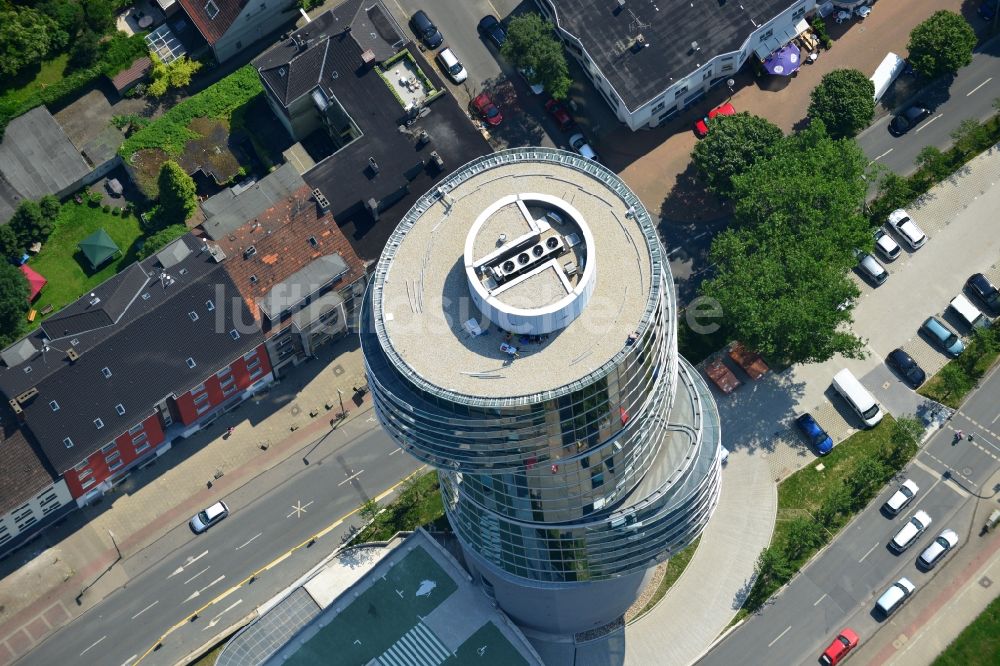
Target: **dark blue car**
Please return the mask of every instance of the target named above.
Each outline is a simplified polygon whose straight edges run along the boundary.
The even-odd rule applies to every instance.
[[[809,414],[805,413],[796,418],[796,423],[799,428],[820,455],[826,455],[832,450],[833,446],[832,438],[824,431],[813,417]]]

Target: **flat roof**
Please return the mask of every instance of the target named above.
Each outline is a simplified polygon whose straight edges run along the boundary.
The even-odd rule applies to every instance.
[[[636,196],[611,171],[568,152],[543,149],[522,149],[499,153],[479,159],[443,181],[448,193],[440,198],[433,192],[419,200],[390,239],[376,272],[374,315],[383,347],[401,372],[456,395],[480,398],[510,398],[536,394],[567,385],[601,368],[627,349],[629,335],[644,327],[659,295],[654,289],[653,271],[661,262],[662,253],[653,224]],[[473,305],[463,257],[468,233],[483,211],[509,195],[526,192],[556,198],[571,205],[589,228],[592,239],[587,248],[587,265],[596,271],[592,294],[570,325],[541,338],[508,337]],[[473,337],[463,325],[471,318],[476,320],[484,334]],[[500,348],[504,342],[517,348],[517,358]]]
[[[613,0],[546,0],[552,5],[560,28],[578,38],[587,52],[630,110],[636,109],[678,81],[689,75],[718,55],[738,50],[755,30],[795,4],[798,0],[753,0],[725,1],[658,0],[654,2],[626,2],[622,8]],[[633,46],[640,34],[646,46]],[[697,42],[698,50],[692,49],[692,42]]]

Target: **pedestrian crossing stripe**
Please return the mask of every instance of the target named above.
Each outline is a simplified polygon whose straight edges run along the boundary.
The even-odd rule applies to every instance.
[[[453,656],[440,640],[423,622],[419,622],[381,655],[376,659],[381,666],[438,666]]]

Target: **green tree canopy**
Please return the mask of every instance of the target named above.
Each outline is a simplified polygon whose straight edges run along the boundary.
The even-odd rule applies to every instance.
[[[874,97],[874,84],[866,75],[856,69],[838,69],[830,72],[823,77],[819,85],[811,91],[811,102],[807,113],[813,119],[819,119],[825,124],[829,134],[836,138],[853,136],[870,123],[875,108]]]
[[[712,131],[696,145],[693,155],[694,165],[710,190],[724,198],[732,195],[732,178],[744,172],[758,160],[767,158],[783,135],[779,128],[768,120],[745,112],[729,116],[720,115],[712,121]]]
[[[561,44],[554,35],[552,24],[536,13],[529,12],[510,19],[507,31],[507,39],[501,49],[502,55],[513,63],[519,70],[533,72],[535,82],[542,84],[550,95],[557,100],[565,98],[572,83],[568,71],[568,64]]]
[[[29,285],[25,276],[18,268],[7,262],[0,262],[0,345],[5,347],[16,339],[22,328],[28,308]]]
[[[39,203],[29,200],[24,200],[19,206],[11,218],[8,224],[15,234],[21,247],[28,247],[35,242],[44,242],[50,234],[52,229],[52,219],[45,216]]]
[[[0,226],[0,262],[6,263],[6,260],[13,258],[18,258],[24,253],[24,246],[20,244],[16,234],[9,224],[4,224]]]
[[[39,62],[49,54],[66,46],[69,36],[54,19],[31,7],[9,5],[0,3],[0,76],[13,76],[29,65]]]
[[[930,79],[954,73],[970,63],[977,38],[971,25],[960,15],[950,11],[942,10],[936,12],[930,17],[915,27],[911,33],[908,45],[909,61],[918,73]]]
[[[150,74],[151,81],[147,88],[147,92],[154,97],[161,97],[170,89],[177,89],[188,85],[194,73],[201,69],[201,63],[190,59],[186,56],[182,56],[167,64],[163,63],[153,52],[151,58],[153,62]]]
[[[162,229],[171,225],[183,225],[195,210],[197,203],[195,182],[175,161],[169,160],[162,165],[158,178],[159,202],[156,214],[154,216],[158,228]]]
[[[152,255],[170,243],[188,232],[186,225],[182,224],[173,224],[162,229],[147,238],[143,244],[142,248],[137,252],[137,259],[142,260]]]

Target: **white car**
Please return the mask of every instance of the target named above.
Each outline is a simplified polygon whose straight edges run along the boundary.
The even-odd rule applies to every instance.
[[[450,48],[446,47],[437,54],[436,58],[440,66],[452,80],[456,84],[464,82],[467,78],[467,72]]]
[[[224,502],[220,501],[200,512],[190,519],[189,525],[193,532],[197,534],[201,534],[228,516],[229,512],[228,506]]]
[[[894,261],[901,254],[901,248],[883,228],[878,228],[874,233],[876,251],[888,262]]]
[[[895,515],[910,503],[919,490],[918,486],[910,478],[902,482],[899,488],[886,502],[883,507],[888,514]]]
[[[888,220],[889,224],[903,239],[914,251],[926,243],[927,237],[915,222],[911,219],[906,211],[902,209],[897,209],[890,214]]]
[[[881,613],[883,617],[888,617],[897,609],[912,595],[915,590],[915,585],[908,579],[904,577],[896,582],[881,595],[876,603],[876,607]]]
[[[528,84],[533,94],[540,95],[544,93],[544,86],[535,80],[536,76],[534,70],[530,68],[525,68],[523,69],[518,69],[519,74],[523,77]]]
[[[587,159],[596,161],[597,157],[596,152],[590,147],[582,133],[578,133],[573,135],[569,138],[569,142],[573,149],[577,151],[581,155]]]
[[[897,553],[901,553],[914,543],[932,522],[931,517],[924,511],[918,510],[896,534],[890,542],[889,547]]]
[[[924,550],[918,558],[917,564],[925,569],[931,569],[951,550],[955,548],[959,542],[959,538],[956,532],[950,529],[946,529]]]

